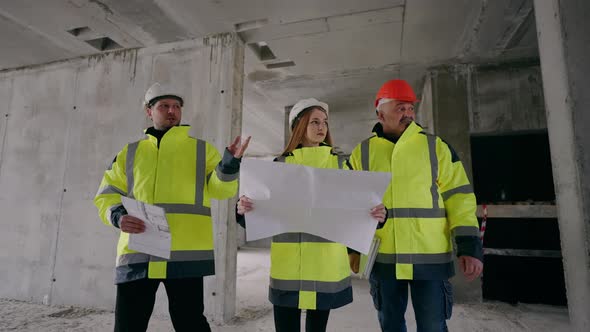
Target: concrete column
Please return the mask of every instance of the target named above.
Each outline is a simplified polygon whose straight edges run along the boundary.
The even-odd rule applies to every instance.
[[[469,119],[469,104],[471,87],[469,85],[470,79],[470,75],[468,66],[455,66],[437,69],[431,73],[431,83],[433,114],[433,124],[434,134],[440,136],[453,147],[460,157],[470,180],[472,182],[472,174]]]
[[[590,317],[588,313],[590,306],[590,150],[588,143],[590,139],[590,97],[587,91],[590,81],[590,65],[587,58],[590,53],[590,37],[587,32],[590,27],[590,1],[535,0],[535,10],[547,119],[555,188],[568,302],[569,313],[573,331],[590,331]]]
[[[284,127],[284,143],[281,147],[281,154],[283,149],[288,143],[290,138],[291,132],[289,124],[289,113],[293,106],[284,106],[284,119],[283,123]],[[259,239],[261,240],[250,241],[245,243],[248,247],[263,248],[270,248],[272,240],[271,236],[270,238]]]
[[[202,116],[194,116],[191,125],[197,130],[196,137],[203,137],[216,146],[221,153],[230,143],[232,139],[241,134],[242,119],[244,48],[243,44],[235,34],[223,34],[205,38],[202,44],[210,49],[210,59],[207,68],[199,68],[194,74],[193,81],[199,83],[192,86],[198,90],[199,99],[194,101],[197,105],[195,112]],[[215,276],[205,278],[205,304],[208,317],[218,322],[228,322],[235,316],[236,308],[237,231],[237,225],[235,219],[235,210],[236,198],[225,201],[212,201],[212,213],[214,217],[215,261],[216,272]],[[203,80],[202,75],[209,75],[209,80]]]
[[[416,115],[416,122],[420,124],[424,129],[425,131],[430,133],[434,132],[433,105],[432,81],[432,77],[429,75],[425,81],[423,86],[421,95],[418,97],[420,101],[417,108]],[[416,87],[416,91],[418,91],[418,87]]]
[[[432,92],[432,124],[435,134],[445,139],[457,152],[471,181],[472,179],[469,115],[469,98],[470,94],[469,77],[468,67],[462,66],[460,67],[446,67],[436,69],[430,73],[430,88]],[[458,270],[458,263],[455,258],[455,266],[457,270],[457,275],[451,279],[454,289],[457,302],[479,302],[482,298],[481,282],[478,280],[468,283]]]

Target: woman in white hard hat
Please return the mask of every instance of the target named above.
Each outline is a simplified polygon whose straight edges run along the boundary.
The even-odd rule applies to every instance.
[[[271,248],[271,263],[269,299],[274,306],[275,327],[277,332],[300,331],[300,321],[301,309],[307,309],[305,330],[309,332],[325,331],[327,324],[330,310],[341,307],[352,302],[352,292],[349,263],[347,249],[344,245],[327,240],[321,237],[305,233],[285,233],[273,237]],[[339,169],[338,156],[332,151],[332,141],[328,124],[328,105],[313,98],[301,100],[294,105],[289,115],[289,122],[292,132],[291,137],[282,155],[274,160],[275,161],[321,168]],[[238,222],[245,228],[245,219],[243,215],[254,208],[252,201],[243,195],[238,202],[237,212]],[[370,213],[376,219],[383,223],[386,217],[386,208],[382,204],[373,208]]]

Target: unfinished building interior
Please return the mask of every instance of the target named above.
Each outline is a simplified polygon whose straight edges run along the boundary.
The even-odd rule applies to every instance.
[[[457,303],[506,302],[552,305],[567,311],[571,331],[590,331],[590,129],[590,98],[588,93],[590,41],[587,31],[590,2],[582,0],[365,0],[289,1],[285,0],[155,1],[23,0],[0,4],[0,38],[4,43],[0,58],[0,209],[4,215],[1,222],[0,298],[55,305],[66,305],[113,310],[115,293],[112,278],[117,233],[101,223],[91,202],[104,170],[123,144],[140,138],[149,123],[140,109],[143,93],[154,82],[169,82],[187,97],[182,120],[221,151],[235,135],[253,136],[246,157],[271,160],[281,153],[289,137],[288,112],[295,101],[312,96],[330,104],[330,126],[338,155],[345,160],[356,144],[369,136],[376,119],[372,102],[379,85],[392,78],[406,79],[418,94],[417,121],[429,132],[442,137],[454,147],[464,164],[476,195],[480,225],[485,222],[483,278],[469,284],[459,277],[452,278]],[[269,240],[246,242],[244,231],[235,224],[235,198],[214,204],[216,276],[205,279],[207,316],[222,325],[266,304],[267,262]],[[156,314],[166,314],[165,294],[160,288]],[[377,324],[372,307],[350,309],[361,310]],[[265,308],[249,318],[262,320],[270,314]],[[350,330],[369,328],[350,319]]]

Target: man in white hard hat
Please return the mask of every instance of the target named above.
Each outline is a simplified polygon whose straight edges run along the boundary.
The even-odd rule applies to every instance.
[[[180,125],[184,98],[174,90],[155,82],[145,93],[145,112],[154,125],[145,130],[146,137],[136,142],[128,144],[119,152],[105,173],[94,201],[103,223],[121,229],[117,251],[115,278],[117,293],[115,316],[115,331],[146,331],[153,308],[156,291],[161,281],[164,285],[168,296],[170,317],[176,331],[211,331],[204,315],[203,290],[203,277],[214,274],[214,250],[210,198],[227,199],[237,192],[240,161],[249,143],[250,137],[241,144],[239,136],[226,148],[222,159],[217,150],[209,143],[189,136],[190,126]],[[145,232],[145,225],[142,220],[128,215],[121,203],[122,196],[165,208],[171,236],[171,251],[170,260],[128,249],[129,235]]]

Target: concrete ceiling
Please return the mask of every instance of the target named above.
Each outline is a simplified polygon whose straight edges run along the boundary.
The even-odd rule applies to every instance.
[[[427,67],[451,63],[505,61],[514,58],[538,57],[537,43],[532,0],[298,0],[73,0],[0,0],[0,38],[3,46],[0,55],[0,70],[26,66],[97,53],[100,49],[131,48],[200,37],[221,32],[236,31],[247,45],[246,60],[244,129],[251,132],[267,131],[266,137],[253,144],[252,151],[257,154],[276,153],[282,144],[283,109],[300,99],[313,96],[329,103],[333,111],[351,111],[368,108],[373,94],[382,82],[393,77],[408,79],[419,93]],[[265,142],[279,141],[277,146]]]

